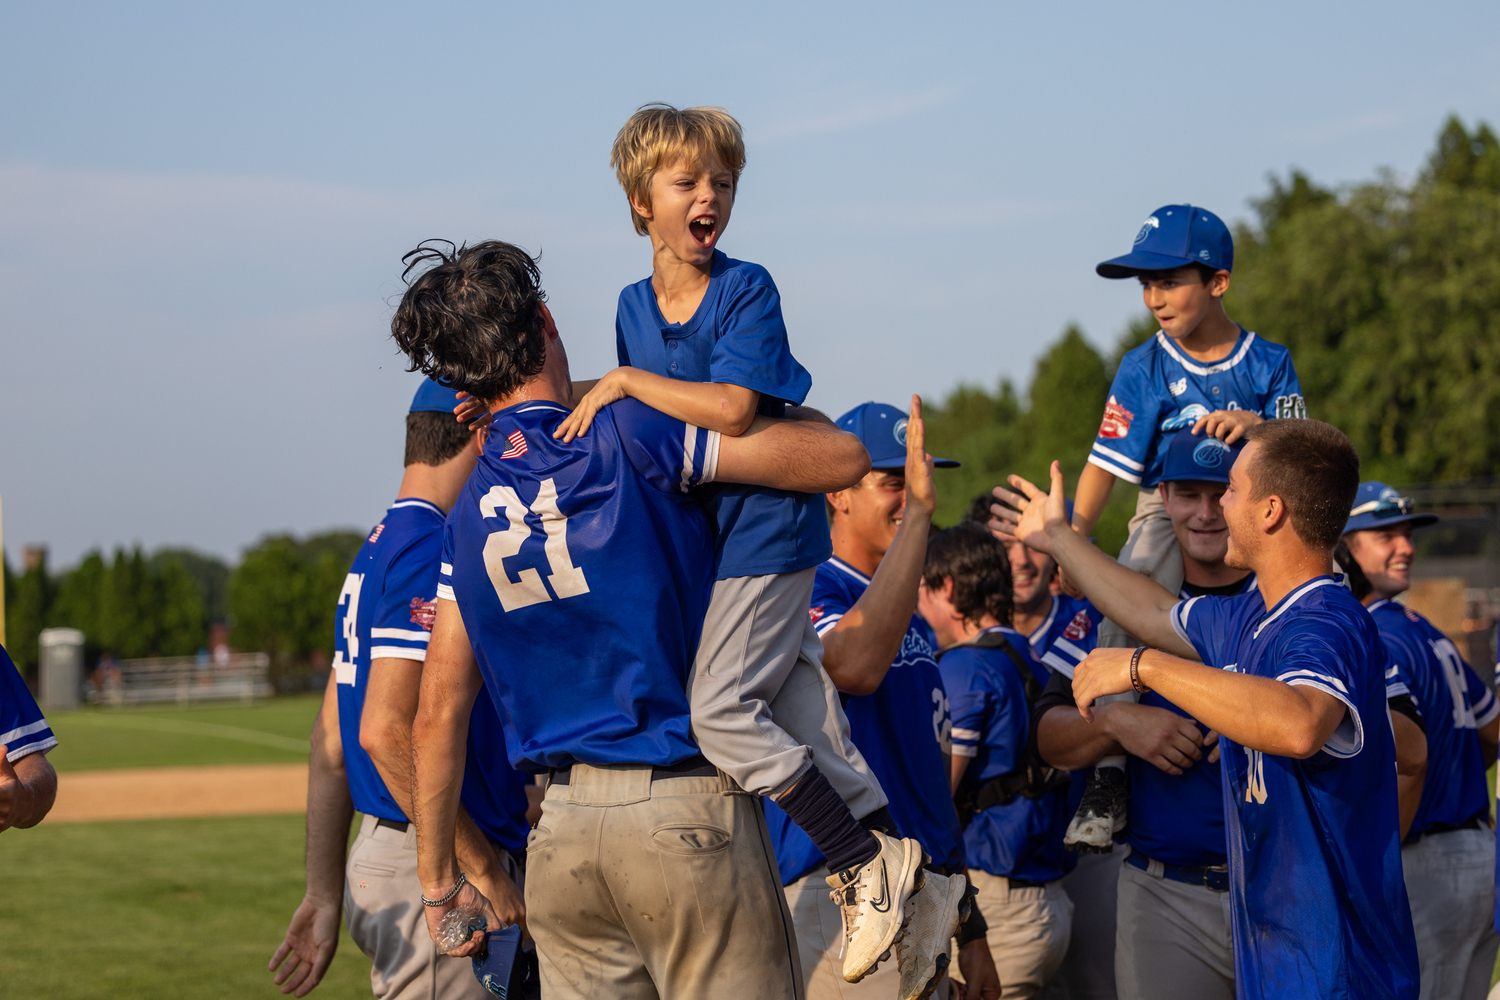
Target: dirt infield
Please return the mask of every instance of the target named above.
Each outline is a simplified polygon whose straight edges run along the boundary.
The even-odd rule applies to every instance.
[[[147,768],[115,770],[65,772],[60,775],[56,805],[45,820],[46,824],[108,820],[179,818],[304,812],[309,772],[307,764],[250,764],[241,765]]]

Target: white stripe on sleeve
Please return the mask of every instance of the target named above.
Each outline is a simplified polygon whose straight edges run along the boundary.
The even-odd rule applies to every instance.
[[[1044,663],[1071,680],[1074,676],[1075,664],[1068,662],[1050,649],[1042,658]]]
[[[51,728],[45,718],[0,734],[0,744],[9,745],[19,738]]]
[[[425,662],[426,648],[419,648],[396,646],[372,646],[370,652],[371,659],[390,658],[406,659]]]
[[[1127,471],[1123,468],[1108,461],[1095,454],[1091,453],[1088,459],[1088,463],[1101,468],[1115,477],[1137,485],[1141,483],[1141,474]]]
[[[13,763],[30,754],[47,751],[57,746],[59,741],[49,732],[47,736],[39,740],[9,749],[6,755],[6,759]]]
[[[831,615],[828,615],[819,620],[815,625],[815,629],[820,637],[826,635],[843,616],[843,612]]]
[[[1285,683],[1294,686],[1308,686],[1320,690],[1346,704],[1346,714],[1322,748],[1332,756],[1343,759],[1352,758],[1361,751],[1363,744],[1363,727],[1358,711],[1343,690],[1337,690],[1322,680],[1323,676],[1310,671],[1294,671],[1286,675]],[[1339,689],[1343,689],[1343,685],[1333,678],[1325,678],[1337,684]]]
[[[425,630],[412,630],[392,628],[372,628],[371,633],[372,639],[389,639],[413,641],[425,644],[429,641],[431,633]]]
[[[453,602],[457,602],[452,585],[439,583],[436,592],[437,599]]]

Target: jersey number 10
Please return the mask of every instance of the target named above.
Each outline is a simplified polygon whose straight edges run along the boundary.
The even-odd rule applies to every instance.
[[[517,553],[534,532],[525,519],[528,509],[540,521],[545,538],[544,547],[549,569],[548,581],[558,600],[578,596],[590,591],[583,569],[573,565],[566,538],[567,519],[558,508],[555,481],[550,477],[542,481],[536,498],[529,508],[523,504],[512,486],[494,485],[479,502],[480,514],[486,518],[495,518],[502,508],[509,526],[488,536],[483,552],[486,569],[504,610],[508,612],[553,599],[536,568],[529,567],[518,571],[513,582],[503,562]]]

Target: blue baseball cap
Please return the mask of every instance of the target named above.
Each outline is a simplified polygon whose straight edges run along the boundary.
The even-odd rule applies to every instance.
[[[908,423],[908,413],[893,406],[871,401],[856,407],[837,419],[837,427],[858,436],[869,452],[873,470],[891,471],[906,468],[906,431]],[[934,458],[935,466],[943,468],[957,467],[960,463],[951,459]]]
[[[451,414],[458,403],[455,390],[432,379],[426,379],[415,393],[409,412],[441,412]]]
[[[1415,514],[1415,501],[1411,498],[1402,496],[1389,485],[1377,481],[1360,483],[1350,518],[1344,530],[1346,534],[1350,532],[1389,527],[1395,524],[1411,522],[1414,528],[1428,525],[1439,521],[1437,514]]]
[[[1160,482],[1183,481],[1208,481],[1228,484],[1229,471],[1246,443],[1244,437],[1230,445],[1209,434],[1193,434],[1191,427],[1185,427],[1173,434],[1169,441]]]
[[[1134,277],[1142,271],[1172,270],[1196,262],[1217,270],[1232,271],[1234,251],[1232,236],[1220,217],[1204,209],[1185,204],[1162,206],[1146,219],[1137,233],[1131,253],[1098,264],[1095,271],[1102,277],[1114,279]]]

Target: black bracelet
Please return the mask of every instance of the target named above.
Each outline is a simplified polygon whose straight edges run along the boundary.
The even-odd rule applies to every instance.
[[[960,948],[987,936],[988,926],[977,904],[978,889],[971,883],[966,888],[964,902],[967,906],[967,912],[961,918],[954,935],[956,944]]]
[[[1147,646],[1141,646],[1136,648],[1131,658],[1129,671],[1132,687],[1137,695],[1147,694],[1150,690],[1142,684],[1139,678],[1139,662]]]

